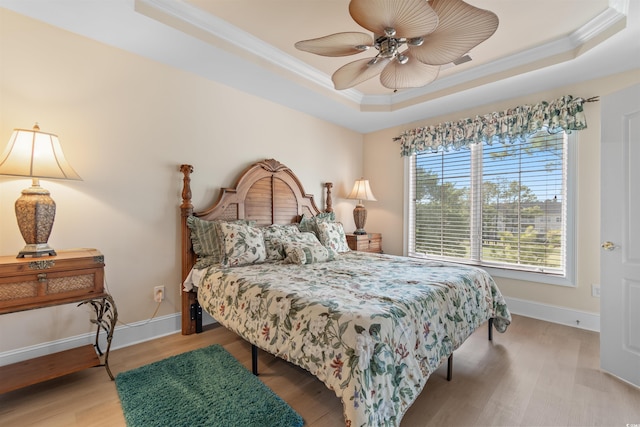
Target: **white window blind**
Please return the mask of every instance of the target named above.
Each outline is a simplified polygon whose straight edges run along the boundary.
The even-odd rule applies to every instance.
[[[408,255],[449,260],[499,268],[538,272],[562,276],[566,275],[567,259],[567,165],[568,139],[565,133],[550,134],[543,130],[522,142],[485,144],[473,144],[467,149],[434,153],[419,153],[411,157],[410,178]]]

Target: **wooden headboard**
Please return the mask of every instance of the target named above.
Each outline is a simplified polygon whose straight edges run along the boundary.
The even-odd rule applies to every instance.
[[[207,220],[231,220],[244,219],[256,221],[257,225],[264,226],[274,224],[288,224],[298,222],[303,214],[316,215],[320,212],[311,194],[306,194],[298,178],[288,167],[273,159],[268,159],[254,163],[242,172],[234,188],[222,188],[217,200],[208,208],[195,213],[191,201],[191,174],[194,170],[192,166],[184,164],[179,167],[183,175],[182,202],[180,206],[181,213],[182,281],[184,281],[195,263],[197,257],[193,251],[187,219],[191,215]],[[186,335],[196,332],[196,322],[191,315],[191,306],[197,302],[197,295],[195,291],[186,292],[182,290],[182,333]],[[331,190],[332,182],[323,184],[327,191],[324,212],[332,212]]]

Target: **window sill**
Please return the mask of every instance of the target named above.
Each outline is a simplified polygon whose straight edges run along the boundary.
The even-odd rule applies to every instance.
[[[435,257],[430,257],[413,254],[408,256],[413,258],[433,260],[474,266],[482,269],[488,272],[493,277],[508,278],[508,279],[525,281],[546,284],[570,287],[576,287],[571,275],[561,276],[548,273],[493,267],[471,263],[465,263],[450,259],[446,259]]]
[[[561,276],[543,273],[514,270],[500,268],[480,266],[480,268],[484,269],[493,277],[497,277],[547,284],[571,287],[575,287],[575,285],[569,276]]]

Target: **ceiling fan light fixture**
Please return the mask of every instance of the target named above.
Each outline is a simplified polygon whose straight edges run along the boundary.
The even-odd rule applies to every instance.
[[[376,41],[375,47],[380,51],[380,56],[386,58],[390,58],[394,57],[397,51],[397,44],[396,40],[392,38],[387,38],[385,37],[380,40],[380,42]]]
[[[358,54],[367,50],[372,46],[379,51],[375,57],[354,61],[339,68],[331,77],[337,91],[350,88],[379,74],[382,85],[393,90],[425,86],[437,78],[441,66],[449,64],[464,57],[473,48],[493,35],[497,29],[499,22],[498,17],[493,12],[475,7],[462,0],[351,0],[349,4],[349,14],[359,25],[370,31],[373,35],[355,32],[338,33],[314,39],[297,42],[294,46],[300,50],[324,56],[342,56]],[[400,49],[406,44],[407,49],[401,53]]]

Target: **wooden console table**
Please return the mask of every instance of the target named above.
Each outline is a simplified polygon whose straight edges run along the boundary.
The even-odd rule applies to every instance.
[[[95,366],[104,366],[110,378],[115,379],[107,363],[113,334],[117,321],[117,309],[112,297],[104,291],[104,258],[100,252],[94,249],[78,249],[67,251],[59,251],[56,256],[17,259],[10,256],[0,257],[0,314],[40,308],[77,302],[77,306],[90,305],[94,310],[96,317],[90,321],[96,325],[95,345],[89,344],[64,351],[0,367],[0,394]],[[106,349],[102,350],[99,342],[100,332],[106,333]]]

